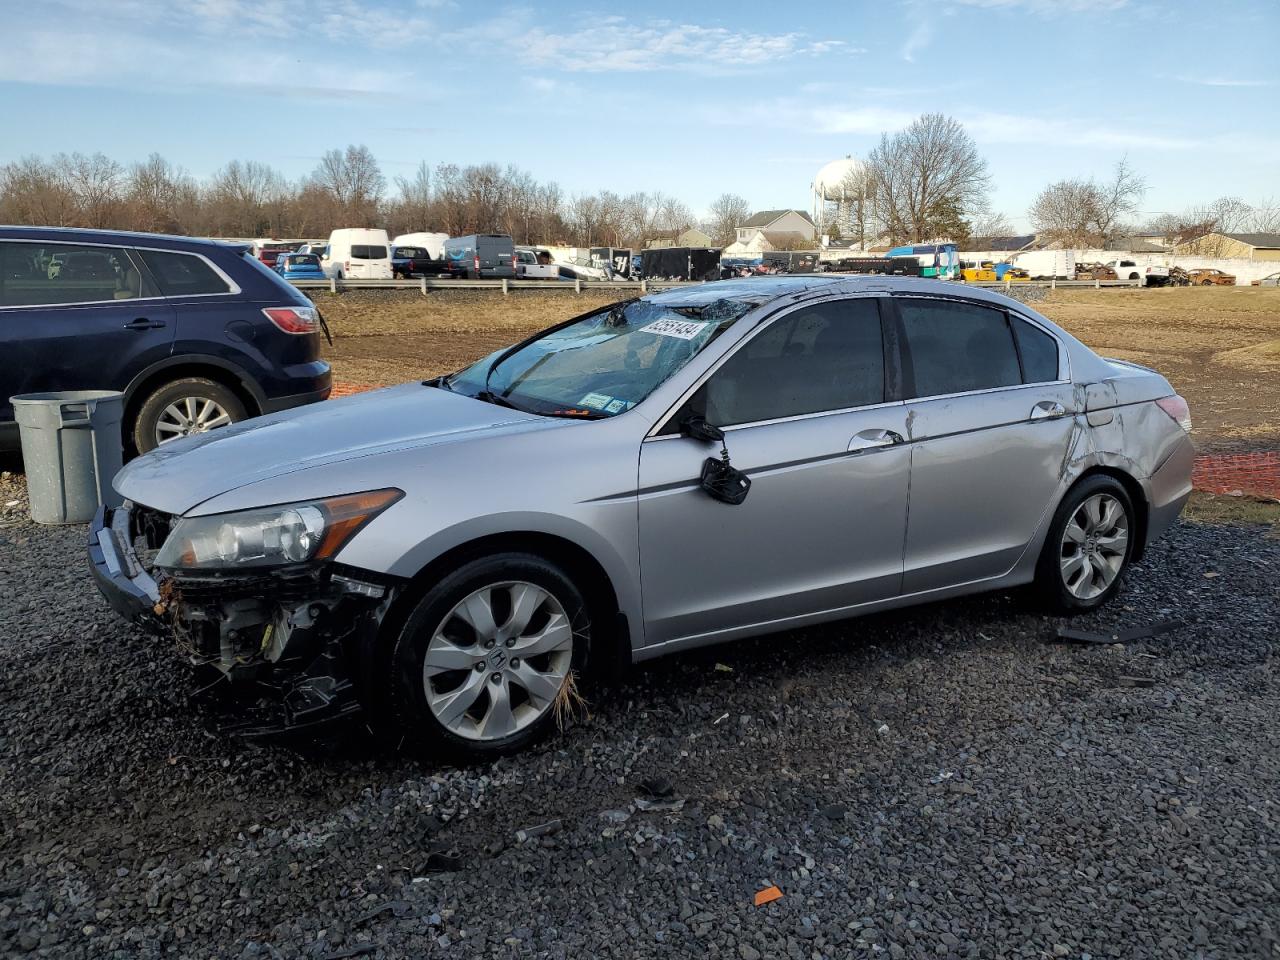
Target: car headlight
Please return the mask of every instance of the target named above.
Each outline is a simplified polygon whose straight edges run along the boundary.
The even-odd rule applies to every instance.
[[[368,522],[404,495],[399,489],[386,489],[224,514],[178,519],[155,559],[155,565],[160,568],[219,570],[291,565],[330,558]]]

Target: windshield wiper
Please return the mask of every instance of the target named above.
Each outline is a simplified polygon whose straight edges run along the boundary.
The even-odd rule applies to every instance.
[[[485,389],[473,395],[473,398],[479,400],[508,408],[522,412],[530,412],[519,406],[502,395],[487,389]]]

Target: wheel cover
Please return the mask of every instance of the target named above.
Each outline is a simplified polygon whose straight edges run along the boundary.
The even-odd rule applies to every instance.
[[[434,717],[455,735],[477,742],[503,739],[529,726],[549,711],[565,683],[571,669],[574,640],[573,628],[561,604],[548,590],[523,580],[493,583],[474,591],[454,606],[433,632],[424,657],[423,680],[427,703]]]
[[[1070,594],[1081,600],[1092,600],[1107,590],[1116,579],[1124,566],[1129,538],[1129,521],[1123,504],[1113,495],[1102,493],[1087,498],[1073,512],[1064,529],[1060,552],[1060,570],[1064,585]]]
[[[200,396],[186,396],[173,401],[162,410],[155,427],[155,440],[158,445],[186,436],[203,433],[209,430],[228,425],[233,422],[228,412],[215,400]]]

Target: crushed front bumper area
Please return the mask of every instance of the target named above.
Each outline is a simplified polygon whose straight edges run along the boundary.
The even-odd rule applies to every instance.
[[[169,530],[169,517],[127,502],[122,508],[101,508],[91,525],[88,542],[89,564],[100,592],[119,615],[153,633],[172,637],[194,666],[225,676],[243,706],[222,730],[243,735],[268,735],[322,723],[360,710],[357,683],[364,651],[372,650],[377,631],[399,589],[398,581],[331,563],[245,571],[153,574],[142,557],[159,548]]]

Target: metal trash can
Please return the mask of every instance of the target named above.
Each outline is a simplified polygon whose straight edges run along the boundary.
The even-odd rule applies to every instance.
[[[11,398],[20,431],[22,453],[27,480],[31,519],[44,524],[83,523],[91,520],[100,505],[118,506],[120,500],[110,483],[122,466],[122,433],[123,393],[111,391],[67,391],[18,395]]]

